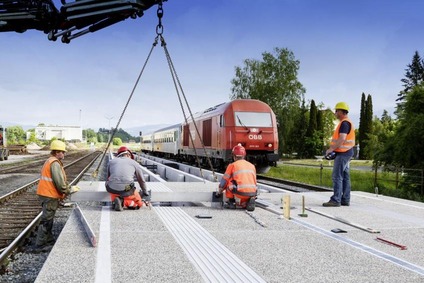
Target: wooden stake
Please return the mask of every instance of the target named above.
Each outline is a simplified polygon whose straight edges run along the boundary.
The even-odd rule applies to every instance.
[[[304,217],[308,217],[308,214],[305,213],[305,197],[303,194],[302,199],[302,213],[297,215],[300,215],[298,216]]]
[[[283,211],[284,209],[283,213],[284,217],[285,218],[289,220],[290,220],[290,195],[287,195],[283,197]]]

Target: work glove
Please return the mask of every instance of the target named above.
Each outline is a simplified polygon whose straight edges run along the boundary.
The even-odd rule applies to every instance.
[[[72,194],[78,192],[80,189],[80,187],[76,186],[71,186],[69,194]]]

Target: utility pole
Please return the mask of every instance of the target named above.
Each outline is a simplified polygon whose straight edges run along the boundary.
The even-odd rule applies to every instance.
[[[111,117],[105,116],[105,118],[109,120],[109,129],[108,127],[109,131],[108,138],[108,142],[110,141],[111,137],[111,124],[110,126],[111,122],[111,120],[115,117]]]

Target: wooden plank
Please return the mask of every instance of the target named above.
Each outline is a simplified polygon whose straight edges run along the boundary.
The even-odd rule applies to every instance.
[[[97,244],[97,240],[95,235],[88,222],[84,216],[81,210],[78,205],[79,204],[75,204],[74,211],[75,211],[77,216],[81,222],[90,241],[90,242],[94,248]]]

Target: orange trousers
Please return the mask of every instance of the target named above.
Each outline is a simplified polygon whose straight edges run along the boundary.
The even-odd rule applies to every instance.
[[[143,206],[143,202],[141,197],[138,191],[134,191],[134,194],[130,196],[123,197],[123,207],[126,208],[140,208]],[[119,196],[121,195],[117,194],[110,193],[112,203],[114,201],[116,197],[121,197]]]
[[[235,199],[236,206],[242,208],[246,208],[247,204],[247,203],[251,197],[249,196],[243,196],[235,194],[234,194],[229,190],[227,188],[226,193],[226,198],[231,199],[231,198]]]

